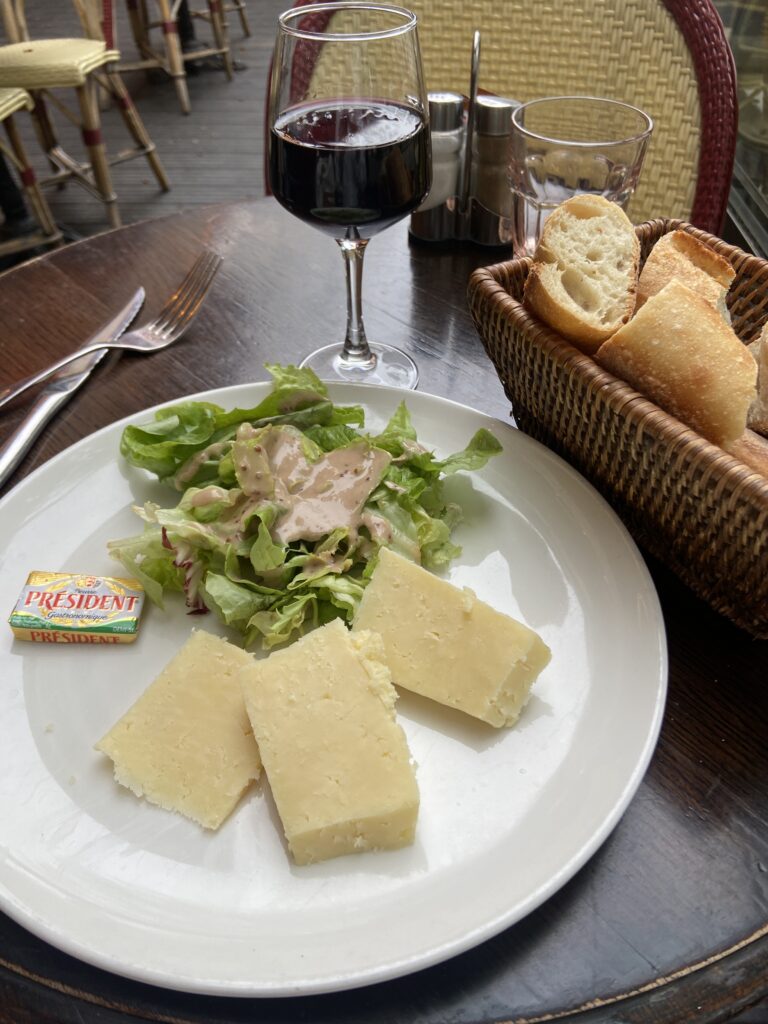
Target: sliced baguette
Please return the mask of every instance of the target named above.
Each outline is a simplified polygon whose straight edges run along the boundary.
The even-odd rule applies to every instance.
[[[729,323],[730,318],[725,302],[725,296],[735,276],[735,270],[727,260],[712,249],[685,231],[675,230],[664,235],[656,242],[648,257],[640,274],[637,295],[637,309],[641,307],[650,296],[658,293],[674,277],[686,284],[717,308]]]
[[[595,359],[616,376],[626,381],[665,410],[718,446],[724,447],[740,438],[746,427],[747,412],[755,396],[757,369],[754,359],[732,329],[705,299],[678,280],[672,280],[657,294],[650,297],[630,322],[621,328],[600,347]]]
[[[768,439],[748,428],[740,438],[726,446],[727,451],[754,471],[768,478]]]
[[[633,226],[619,206],[600,196],[577,195],[561,204],[550,216],[544,226],[524,288],[524,304],[542,320],[588,354],[594,354],[602,342],[628,321],[634,312],[640,248]]]
[[[749,409],[747,422],[750,429],[764,435],[768,436],[768,324],[766,324],[758,338],[747,346],[747,350],[751,353],[757,363],[757,393],[755,399]]]

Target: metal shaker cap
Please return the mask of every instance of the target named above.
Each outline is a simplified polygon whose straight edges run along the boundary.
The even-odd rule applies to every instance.
[[[463,117],[465,97],[457,92],[432,92],[428,93],[430,125],[430,130],[434,132],[452,131],[460,128],[463,122]]]
[[[506,135],[510,132],[512,111],[520,105],[518,101],[491,95],[478,95],[476,105],[476,132],[481,135],[498,136]]]

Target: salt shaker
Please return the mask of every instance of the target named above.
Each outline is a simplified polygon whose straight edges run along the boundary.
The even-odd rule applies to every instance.
[[[512,215],[512,195],[507,176],[508,152],[511,118],[512,111],[520,104],[516,101],[492,95],[478,95],[475,107],[475,119],[471,154],[469,232],[471,240],[480,244],[497,246],[511,243],[509,231]]]
[[[432,185],[427,199],[411,216],[410,233],[417,238],[434,241],[446,240],[454,237],[455,227],[455,214],[463,157],[465,133],[464,95],[452,92],[432,92],[428,95],[432,154]]]

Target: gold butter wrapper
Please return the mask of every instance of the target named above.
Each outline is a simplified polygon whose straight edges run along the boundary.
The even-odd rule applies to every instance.
[[[102,577],[73,573],[33,571],[29,575],[9,619],[13,633],[18,639],[41,643],[70,644],[123,644],[133,642],[137,636],[145,592],[139,582],[133,579]]]

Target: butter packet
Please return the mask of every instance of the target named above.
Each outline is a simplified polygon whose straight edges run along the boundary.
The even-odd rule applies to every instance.
[[[125,644],[136,639],[145,594],[139,582],[132,579],[101,577],[82,574],[32,571],[8,620],[17,639],[43,643],[70,644]]]

